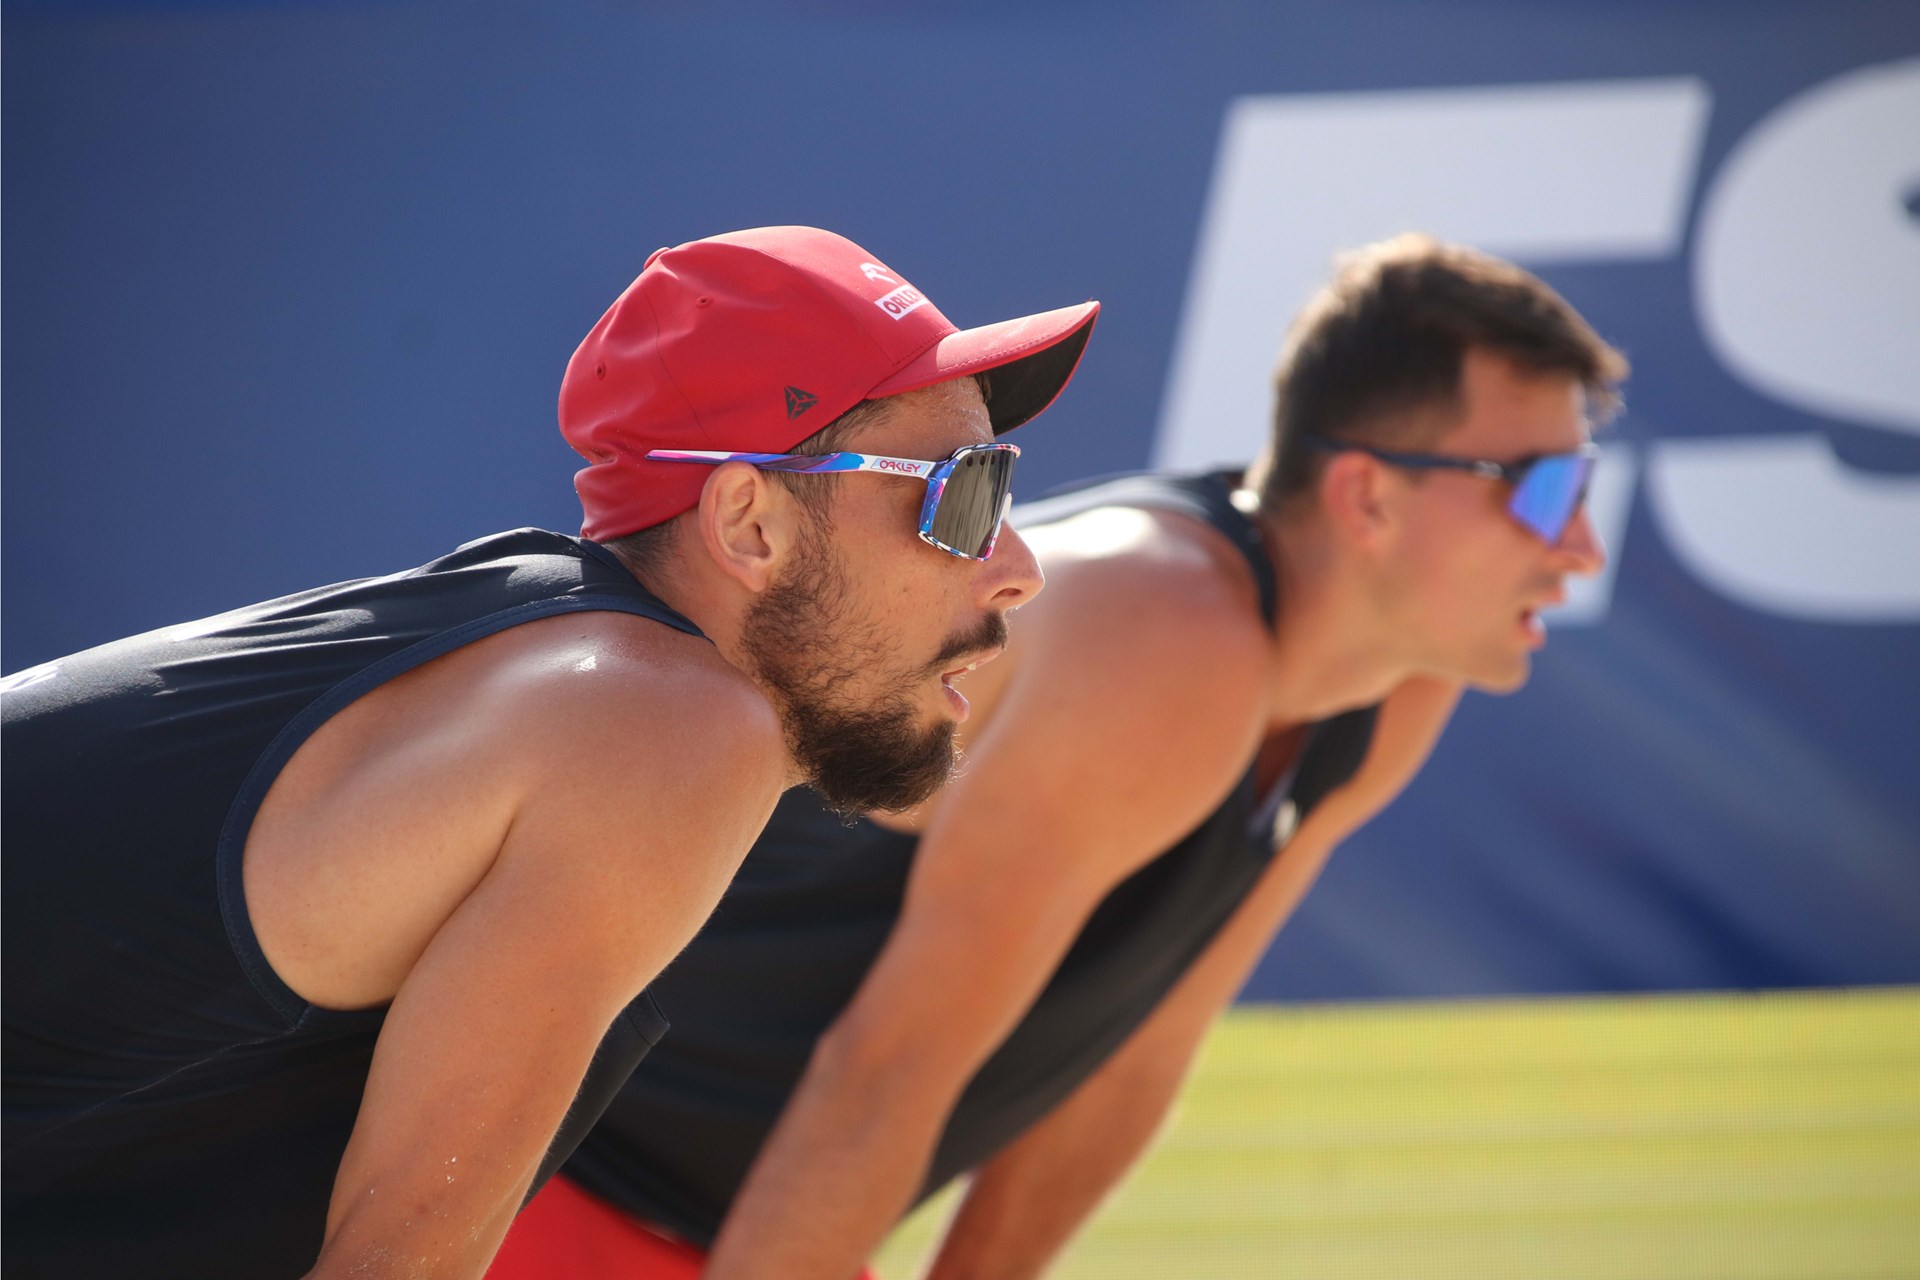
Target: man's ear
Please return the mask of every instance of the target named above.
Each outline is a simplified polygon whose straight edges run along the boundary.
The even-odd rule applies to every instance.
[[[802,515],[792,494],[756,468],[740,462],[729,462],[717,467],[704,486],[695,516],[703,548],[722,572],[752,593],[764,592],[778,579],[781,566],[798,541]]]
[[[1387,489],[1385,465],[1357,450],[1336,453],[1324,464],[1317,488],[1318,501],[1326,515],[1348,540],[1364,545],[1374,545],[1388,533],[1392,516]]]

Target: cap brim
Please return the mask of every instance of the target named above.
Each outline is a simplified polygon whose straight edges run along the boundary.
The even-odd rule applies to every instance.
[[[869,393],[869,399],[899,394],[967,375],[993,371],[987,408],[995,434],[1004,433],[1038,415],[1058,397],[1076,370],[1098,315],[1100,303],[1090,302],[949,334]]]

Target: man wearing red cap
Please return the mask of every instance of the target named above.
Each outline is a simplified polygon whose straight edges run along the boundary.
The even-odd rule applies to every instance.
[[[912,1205],[959,1176],[972,1179],[928,1275],[936,1280],[1030,1280],[1047,1264],[1152,1138],[1203,1035],[1338,842],[1391,800],[1418,770],[1465,685],[1499,692],[1519,688],[1545,635],[1537,614],[1604,558],[1581,506],[1594,460],[1586,416],[1607,408],[1625,364],[1559,296],[1515,265],[1411,236],[1355,254],[1301,316],[1282,356],[1271,437],[1252,469],[1106,479],[1016,510],[1050,582],[1002,660],[968,680],[967,771],[925,806],[844,824],[799,791],[784,800],[712,920],[658,984],[668,1007],[687,1011],[670,1040],[637,1070],[564,1170],[517,1220],[489,1280],[741,1280],[845,1280]]]
[[[1016,449],[995,437],[1045,409],[1071,376],[1096,316],[1096,303],[962,332],[885,262],[834,234],[790,226],[714,237],[658,252],[573,355],[560,392],[561,431],[590,464],[579,475],[583,538],[526,529],[479,540],[413,571],[337,584],[92,649],[10,677],[5,702],[5,1224],[9,1275],[478,1276],[519,1204],[557,1165],[666,1024],[644,988],[703,921],[783,789],[803,780],[846,810],[915,804],[947,776],[966,702],[949,683],[1004,644],[1004,614],[1041,585],[1030,550],[1002,529]]]

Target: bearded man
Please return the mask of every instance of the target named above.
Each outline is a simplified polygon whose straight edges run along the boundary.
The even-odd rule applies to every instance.
[[[564,1157],[666,1024],[644,988],[706,917],[782,791],[803,780],[846,809],[916,804],[948,775],[963,704],[949,682],[998,651],[1006,614],[1042,582],[1025,543],[1001,532],[1016,448],[995,438],[1045,409],[1070,377],[1096,318],[1093,303],[962,332],[875,255],[827,231],[783,226],[717,236],[657,252],[574,353],[560,389],[560,429],[589,464],[575,480],[585,516],[581,538],[528,529],[480,539],[416,570],[337,584],[97,647],[15,675],[5,699],[5,1233],[10,1276],[478,1276],[517,1208]]]

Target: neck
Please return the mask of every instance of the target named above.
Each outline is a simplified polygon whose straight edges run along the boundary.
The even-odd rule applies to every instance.
[[[669,606],[696,624],[728,662],[751,676],[754,670],[746,655],[743,642],[746,606],[737,593],[726,590],[726,585],[695,572],[682,562],[676,561],[670,566],[652,573],[641,584]]]
[[[748,602],[738,589],[721,576],[691,561],[676,550],[652,560],[641,573],[626,557],[619,557],[630,575],[648,592],[698,627],[722,658],[752,680],[773,703],[779,704],[758,674],[756,666],[745,650],[744,633]]]
[[[1272,721],[1277,726],[1307,723],[1378,701],[1413,673],[1412,663],[1361,574],[1347,561],[1325,527],[1309,513],[1257,516],[1276,572],[1279,609],[1273,662]]]

